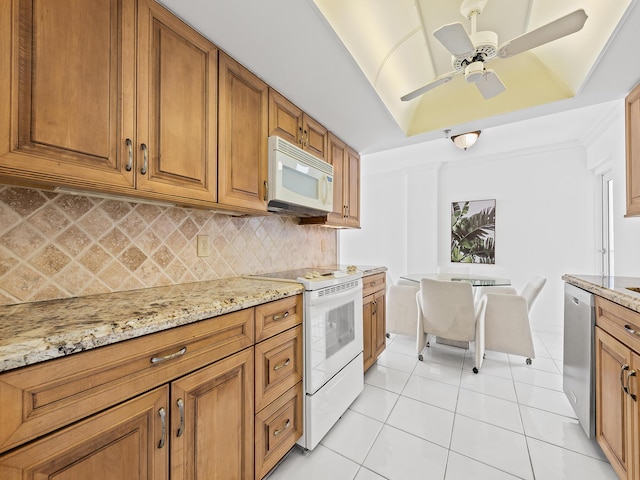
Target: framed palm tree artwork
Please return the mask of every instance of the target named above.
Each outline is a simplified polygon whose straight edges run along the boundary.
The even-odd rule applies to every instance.
[[[487,200],[452,202],[451,211],[451,262],[468,263],[495,264],[495,220],[496,200]]]

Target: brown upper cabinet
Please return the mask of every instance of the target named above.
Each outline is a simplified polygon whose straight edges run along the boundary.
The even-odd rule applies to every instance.
[[[321,159],[327,162],[328,132],[325,128],[276,91],[273,89],[269,89],[269,135],[275,135],[280,137]]]
[[[627,216],[636,216],[640,215],[640,83],[628,95],[625,102],[626,136],[626,211]]]
[[[268,85],[226,54],[221,52],[219,62],[219,122],[218,199],[219,203],[235,207],[242,207],[266,211],[267,207],[268,130]]]
[[[359,210],[360,200],[360,158],[357,152],[348,146],[329,131],[328,138],[328,162],[333,165],[334,172],[333,185],[333,211],[322,217],[301,218],[300,224],[318,224],[342,228],[360,228],[360,214]]]
[[[74,187],[154,198],[182,199],[211,202],[216,200],[216,137],[217,47],[152,0],[113,0],[99,3],[68,0],[50,2],[14,1],[4,3],[1,13],[0,67],[0,124],[3,134],[0,144],[0,175],[20,179],[27,183]]]

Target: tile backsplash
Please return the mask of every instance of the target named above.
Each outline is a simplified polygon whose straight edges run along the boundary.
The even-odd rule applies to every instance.
[[[337,234],[335,230],[316,226],[300,226],[295,218],[284,216],[232,217],[203,210],[148,204],[59,193],[34,189],[0,185],[0,304],[10,304],[118,291],[298,268],[334,264],[337,260]],[[199,235],[208,236],[209,257],[197,257],[197,239]]]

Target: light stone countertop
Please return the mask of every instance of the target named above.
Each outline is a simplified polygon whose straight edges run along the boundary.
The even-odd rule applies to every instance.
[[[632,287],[640,288],[640,278],[634,277],[619,277],[621,276],[608,277],[593,275],[566,274],[562,276],[562,280],[577,287],[604,298],[625,307],[640,313],[640,294],[627,288]]]
[[[301,293],[303,289],[301,284],[242,277],[232,278],[80,297],[58,300],[0,306],[0,372],[137,337],[239,310]]]
[[[374,266],[356,265],[358,269],[362,271],[363,273],[363,277],[364,277],[375,274],[387,272],[387,267],[381,266]]]

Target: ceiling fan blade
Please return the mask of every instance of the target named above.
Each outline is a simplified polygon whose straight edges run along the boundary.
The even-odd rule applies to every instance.
[[[459,72],[453,71],[437,78],[433,81],[401,97],[401,101],[409,101],[435,88],[440,85],[447,83]]]
[[[507,89],[493,69],[487,69],[478,81],[475,82],[475,84],[478,88],[485,100],[492,98],[498,95]]]
[[[470,38],[461,23],[451,23],[443,26],[433,32],[434,37],[439,40],[451,54],[457,57],[467,57],[471,55],[475,52],[475,48]]]
[[[501,58],[507,58],[571,34],[576,32],[582,29],[588,17],[583,9],[580,9],[538,28],[506,42],[498,48],[497,56]]]

